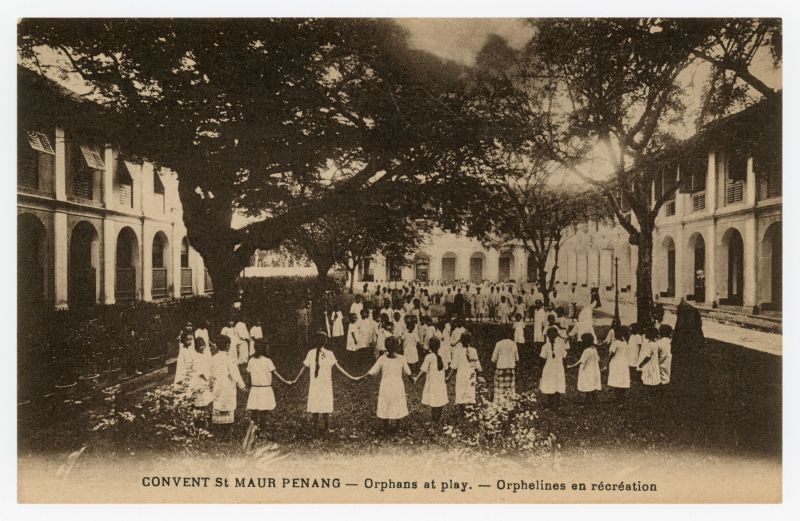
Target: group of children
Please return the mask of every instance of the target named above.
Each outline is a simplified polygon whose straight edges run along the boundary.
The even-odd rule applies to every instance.
[[[274,377],[287,385],[295,384],[309,370],[307,409],[317,425],[327,430],[334,407],[332,374],[334,368],[350,379],[357,381],[370,376],[380,377],[376,414],[387,430],[395,429],[399,420],[409,415],[404,376],[415,382],[424,377],[421,403],[430,407],[432,421],[439,422],[444,406],[451,403],[447,382],[456,375],[452,403],[462,407],[476,402],[476,387],[482,367],[475,347],[462,319],[443,317],[435,322],[431,316],[384,304],[381,308],[370,310],[357,301],[351,308],[351,320],[346,329],[337,313],[327,314],[328,330],[313,334],[300,372],[292,379],[282,376],[271,359],[260,322],[248,329],[242,319],[229,321],[213,342],[209,339],[208,322],[195,329],[189,322],[180,334],[175,381],[185,383],[196,407],[209,410],[213,425],[233,424],[237,401],[237,389],[245,390],[245,373],[250,388],[246,406],[256,424],[263,426],[269,412],[277,408],[273,387]],[[671,367],[671,327],[666,325],[641,331],[638,326],[613,328],[607,339],[608,357],[600,357],[597,348],[598,342],[591,323],[591,306],[586,306],[576,324],[565,317],[563,311],[534,304],[532,343],[540,361],[539,391],[544,395],[548,407],[558,407],[566,388],[565,369],[578,367],[577,390],[585,395],[585,403],[592,403],[602,388],[602,373],[607,371],[606,385],[616,390],[616,398],[621,401],[639,373],[642,384],[654,389],[669,382]],[[506,336],[495,345],[491,358],[494,369],[494,401],[506,404],[516,392],[516,371],[520,351],[529,347],[524,318],[518,312],[512,325],[505,326]],[[362,376],[353,376],[340,365],[334,350],[341,347],[347,353],[372,354],[374,365]],[[581,351],[574,363],[565,367],[572,337]]]
[[[622,402],[633,382],[638,380],[653,392],[670,382],[672,360],[671,347],[672,327],[666,324],[645,328],[643,335],[640,326],[634,324],[629,327],[618,326],[609,331],[607,357],[600,357],[595,338],[592,333],[582,333],[577,344],[581,351],[574,364],[567,365],[566,369],[578,367],[577,390],[584,395],[584,403],[594,403],[598,392],[602,390],[602,373],[607,372],[606,386],[615,390],[616,400]],[[565,363],[570,347],[565,335],[556,327],[550,327],[547,331],[547,337],[539,355],[544,361],[540,382],[540,390],[545,396],[549,407],[559,407],[561,396],[565,394]],[[601,362],[607,363],[601,370]]]

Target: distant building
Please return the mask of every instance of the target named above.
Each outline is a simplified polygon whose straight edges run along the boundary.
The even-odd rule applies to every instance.
[[[19,107],[17,197],[18,233],[18,298],[21,306],[42,306],[62,309],[83,304],[145,301],[208,293],[212,288],[201,256],[188,245],[177,188],[178,179],[175,173],[129,156],[104,138],[104,124],[93,104],[23,68],[19,68]]]

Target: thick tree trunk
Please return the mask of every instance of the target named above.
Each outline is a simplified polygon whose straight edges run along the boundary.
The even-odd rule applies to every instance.
[[[351,270],[348,267],[349,279],[350,277],[349,292],[352,294],[354,291],[354,277],[356,269],[354,266]]]
[[[653,245],[652,229],[643,225],[641,228],[638,249],[638,263],[636,275],[637,283],[636,293],[637,313],[637,321],[640,325],[647,326],[653,325],[652,267]]]
[[[543,303],[548,306],[550,302],[550,289],[548,286],[548,282],[547,271],[543,267],[538,270],[538,279],[537,284],[540,292],[543,296]]]
[[[238,296],[238,288],[237,281],[242,267],[235,264],[230,258],[223,255],[206,255],[204,260],[213,284],[215,316],[220,320],[224,320],[232,310],[233,304],[236,300]]]
[[[325,330],[325,315],[326,301],[325,292],[330,288],[331,284],[328,274],[333,264],[323,263],[315,263],[318,271],[313,290],[311,311],[311,323],[312,331],[320,330]]]

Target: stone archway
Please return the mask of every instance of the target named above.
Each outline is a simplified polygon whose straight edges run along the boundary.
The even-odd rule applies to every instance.
[[[34,310],[42,307],[46,301],[46,268],[47,264],[46,243],[46,230],[39,218],[29,213],[24,213],[18,216],[17,265],[17,282],[18,316],[23,317],[28,310]]]
[[[457,257],[455,253],[451,252],[447,252],[442,256],[441,265],[441,280],[446,283],[455,281],[456,277]]]
[[[152,285],[151,294],[154,299],[161,298],[165,298],[169,296],[169,289],[171,277],[171,252],[168,238],[164,232],[159,231],[154,235],[152,247]]]
[[[722,265],[722,275],[719,279],[719,286],[724,286],[724,291],[720,291],[721,298],[719,303],[727,305],[738,306],[743,305],[744,289],[744,245],[741,233],[735,228],[730,228],[722,235],[722,246],[720,249]]]
[[[688,297],[698,303],[704,303],[706,299],[706,277],[707,273],[706,262],[705,240],[701,233],[697,232],[690,236],[688,243],[687,259],[688,263],[687,277],[688,287],[693,291]]]
[[[759,286],[761,290],[761,296],[762,308],[766,310],[778,311],[782,310],[782,222],[778,221],[771,224],[764,234],[761,246],[761,257],[759,279]]]
[[[131,228],[126,226],[121,229],[117,237],[116,252],[115,275],[115,300],[118,302],[129,302],[135,300],[137,292],[138,269],[139,263],[139,249],[137,236]]]
[[[486,261],[485,255],[481,252],[474,252],[470,257],[470,270],[469,277],[471,281],[475,282],[479,282],[484,280],[484,268]]]
[[[81,221],[75,225],[71,233],[68,266],[68,298],[70,306],[79,306],[93,304],[97,302],[99,272],[100,250],[99,236],[95,227],[87,221]]]

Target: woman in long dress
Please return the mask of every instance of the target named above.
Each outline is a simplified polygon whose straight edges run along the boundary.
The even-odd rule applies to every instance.
[[[597,338],[593,326],[593,310],[597,303],[596,301],[592,301],[582,307],[582,308],[578,314],[578,319],[570,335],[579,340],[583,337],[584,334],[591,334],[593,340],[593,344],[597,344]]]
[[[399,354],[401,347],[400,339],[392,336],[385,341],[387,353],[379,358],[366,375],[374,376],[381,375],[377,406],[377,416],[381,421],[385,431],[391,430],[396,432],[399,420],[409,415],[403,375],[410,376],[411,372],[404,356]]]
[[[213,409],[212,420],[214,424],[223,425],[231,425],[234,421],[234,415],[237,403],[237,388],[243,390],[245,386],[240,374],[236,359],[232,358],[228,353],[230,346],[230,339],[226,336],[220,336],[217,343],[217,351],[212,350],[211,367],[211,372],[213,380],[212,388],[213,396]]]
[[[329,430],[329,417],[333,410],[332,370],[334,367],[351,380],[358,380],[340,366],[333,352],[325,348],[328,337],[324,331],[318,331],[311,340],[317,347],[308,351],[300,372],[292,382],[296,382],[307,368],[310,372],[307,405],[307,412],[312,414],[312,419],[318,427],[321,418],[322,427],[325,431]]]
[[[608,376],[607,385],[615,389],[617,401],[621,402],[624,400],[626,392],[630,387],[630,373],[629,369],[631,345],[629,343],[629,331],[627,327],[619,326],[614,331],[614,338],[609,347],[609,353],[610,359],[608,367]]]
[[[433,423],[438,423],[441,418],[443,407],[449,403],[446,380],[446,374],[447,366],[442,358],[439,354],[441,343],[438,338],[433,337],[428,340],[428,348],[430,352],[426,355],[421,365],[419,374],[414,379],[415,383],[424,373],[426,378],[421,399],[421,403],[431,407],[431,417]]]
[[[450,368],[456,371],[455,390],[455,403],[461,406],[462,410],[466,404],[476,404],[477,372],[482,370],[476,349],[471,346],[471,335],[468,333],[463,333],[460,338],[462,340],[454,346]]]
[[[204,409],[206,414],[208,406],[213,400],[213,396],[210,385],[212,373],[211,364],[211,358],[206,352],[207,348],[203,337],[197,337],[194,342],[194,349],[188,353],[186,361],[186,371],[189,384],[188,389],[193,397],[193,406],[199,409]]]
[[[547,406],[557,408],[560,404],[561,395],[565,394],[566,385],[565,378],[564,360],[567,354],[564,340],[560,338],[557,328],[551,326],[546,333],[546,341],[543,345],[539,357],[545,360],[539,385],[541,393],[547,396]]]

